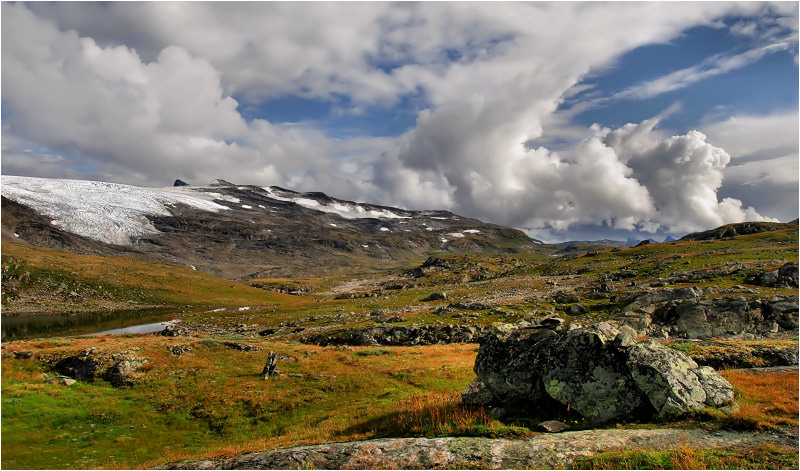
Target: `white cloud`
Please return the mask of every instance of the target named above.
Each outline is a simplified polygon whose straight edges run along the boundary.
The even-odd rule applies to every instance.
[[[652,2],[600,3],[307,3],[118,2],[99,4],[54,3],[40,4],[3,4],[3,101],[11,110],[3,124],[3,172],[93,178],[137,184],[163,185],[178,177],[199,184],[218,177],[242,183],[291,186],[303,190],[325,191],[343,198],[420,208],[440,207],[504,224],[558,230],[592,223],[622,230],[688,230],[745,217],[761,217],[736,199],[717,201],[728,154],[696,133],[671,138],[654,128],[657,119],[615,130],[579,130],[560,126],[553,113],[570,90],[592,71],[609,66],[630,50],[643,45],[669,42],[691,26],[714,24],[723,14],[759,15],[765,10],[762,4],[691,2],[670,5]],[[413,129],[399,137],[334,140],[309,124],[279,125],[262,119],[244,120],[239,107],[290,94],[329,101],[344,113],[392,105],[411,95],[423,105]],[[754,58],[746,54],[719,56],[702,67],[665,78],[651,93],[737,67]],[[545,135],[558,136],[560,132],[581,144],[560,152],[528,145]],[[765,36],[769,22],[759,20],[754,32]],[[744,24],[737,31],[743,34],[754,28]]]
[[[737,198],[746,198],[763,212],[784,221],[788,221],[798,217],[798,200],[797,196],[800,155],[798,151],[800,140],[798,115],[795,111],[758,116],[750,115],[741,115],[704,126],[710,141],[726,149],[731,154],[731,164],[724,171],[724,181],[719,194]]]

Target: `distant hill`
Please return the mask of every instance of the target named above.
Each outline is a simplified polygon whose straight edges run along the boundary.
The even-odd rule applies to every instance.
[[[176,186],[164,188],[150,188],[91,181],[2,176],[3,240],[90,254],[127,256],[177,264],[231,279],[308,274],[348,273],[405,266],[436,251],[488,253],[543,247],[541,242],[530,238],[521,231],[437,210],[415,211],[336,199],[322,193],[300,193],[281,188],[233,184],[220,179],[206,186]]]
[[[745,235],[772,231],[789,228],[798,225],[797,220],[787,223],[759,222],[747,222],[724,225],[710,230],[688,234],[680,239],[683,241],[716,240],[731,238],[740,235]]]

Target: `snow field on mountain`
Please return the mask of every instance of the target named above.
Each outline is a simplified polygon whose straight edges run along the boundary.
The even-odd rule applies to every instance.
[[[231,208],[213,202],[214,195],[193,191],[184,187],[158,188],[145,188],[112,183],[77,180],[8,176],[2,176],[2,195],[19,203],[29,206],[52,220],[53,224],[66,231],[107,243],[118,245],[131,245],[135,238],[158,233],[146,216],[170,216],[167,206],[185,204],[200,210],[215,212]]]

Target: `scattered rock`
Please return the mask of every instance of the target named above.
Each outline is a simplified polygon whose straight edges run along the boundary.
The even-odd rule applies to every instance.
[[[420,301],[424,302],[440,300],[446,300],[448,295],[444,292],[435,292]]]
[[[131,376],[134,372],[147,363],[147,360],[135,358],[124,358],[112,365],[102,377],[117,388],[128,387],[133,386],[133,379]]]
[[[173,355],[180,356],[184,354],[186,354],[191,353],[192,349],[193,348],[189,345],[175,345],[177,346],[173,346],[169,347],[169,349]]]
[[[262,350],[262,347],[247,344],[243,343],[228,341],[224,341],[226,342],[222,342],[224,346],[237,350],[242,351],[258,351]]]
[[[779,269],[765,272],[748,277],[745,281],[745,283],[753,285],[771,287],[798,287],[798,266],[797,262],[789,262],[780,267]]]
[[[170,337],[177,337],[188,336],[191,334],[187,328],[173,324],[168,324],[162,331],[158,332],[158,335]]]
[[[559,433],[570,429],[570,426],[560,421],[551,420],[539,423],[537,426],[540,430],[550,433]]]
[[[16,350],[18,351],[13,351],[12,354],[16,359],[28,359],[32,358],[34,353],[33,351],[25,350]]]

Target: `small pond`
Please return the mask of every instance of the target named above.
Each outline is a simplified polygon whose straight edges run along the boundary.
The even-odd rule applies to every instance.
[[[154,310],[135,310],[82,313],[66,315],[35,315],[3,316],[1,322],[2,342],[37,338],[102,334],[145,333],[163,329],[168,322],[176,320],[178,315],[177,311],[170,309],[158,309]]]

